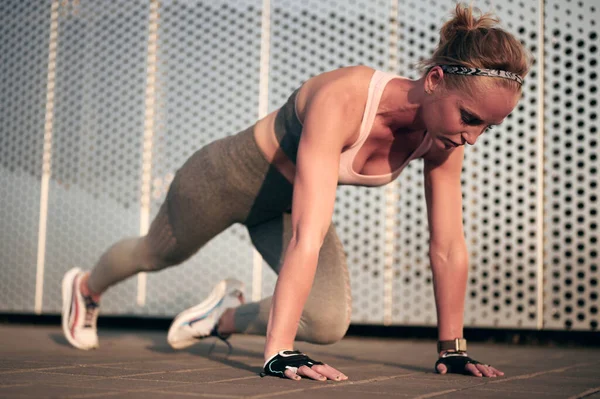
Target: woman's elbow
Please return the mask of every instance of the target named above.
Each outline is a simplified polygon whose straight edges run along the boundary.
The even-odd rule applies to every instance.
[[[318,254],[323,244],[325,238],[326,232],[324,233],[317,231],[308,231],[300,232],[296,231],[292,236],[290,242],[290,246],[299,251],[307,255],[314,254]]]

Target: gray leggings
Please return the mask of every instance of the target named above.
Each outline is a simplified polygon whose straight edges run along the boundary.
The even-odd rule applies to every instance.
[[[214,141],[194,153],[177,172],[166,197],[150,227],[146,236],[120,240],[106,251],[91,272],[88,285],[93,292],[101,293],[111,286],[141,271],[157,271],[184,261],[194,254],[211,239],[234,223],[242,223],[247,227],[253,244],[273,270],[278,274],[291,236],[291,217],[290,212],[293,187],[266,159],[257,145],[251,127],[235,135]],[[347,266],[343,248],[332,222],[321,249],[315,279],[299,323],[297,340],[323,344],[336,342],[344,336],[350,322],[351,298]],[[258,302],[243,304],[235,310],[235,332],[265,335],[271,302],[269,297]]]

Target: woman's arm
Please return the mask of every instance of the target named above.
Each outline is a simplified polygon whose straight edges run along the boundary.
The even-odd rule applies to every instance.
[[[265,350],[265,360],[281,350],[292,349],[298,325],[303,308],[312,287],[320,249],[332,219],[338,179],[340,155],[345,144],[358,128],[362,114],[360,107],[364,102],[353,95],[352,83],[346,75],[340,74],[329,81],[311,88],[312,92],[304,93],[304,127],[299,146],[294,183],[292,210],[292,237],[286,251],[282,267],[276,285],[270,313]]]
[[[462,214],[462,194],[460,177],[464,154],[464,146],[453,150],[443,162],[425,161],[425,187],[430,233],[430,258],[433,274],[434,289],[438,319],[438,328],[439,340],[450,340],[463,337],[464,309],[468,269],[468,253],[463,229]],[[451,353],[440,358],[436,364],[436,370],[443,375],[447,372],[471,374],[477,376],[491,377],[505,374],[499,370],[470,358],[466,353]]]
[[[430,246],[429,253],[433,276],[437,315],[439,340],[450,340],[463,337],[464,311],[464,306],[468,269],[468,254],[463,230],[462,209],[461,173],[464,154],[464,147],[458,147],[451,152],[448,157],[441,162],[426,160],[424,165],[425,193],[427,205],[430,236]]]

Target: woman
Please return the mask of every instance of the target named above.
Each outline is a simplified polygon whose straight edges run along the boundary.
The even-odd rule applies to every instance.
[[[175,348],[186,347],[209,335],[224,338],[233,333],[266,334],[264,374],[294,379],[346,380],[344,373],[293,350],[295,339],[324,344],[341,340],[350,322],[350,291],[344,250],[331,223],[337,184],[380,186],[394,180],[411,160],[423,157],[430,240],[430,257],[433,273],[439,332],[437,371],[493,377],[504,373],[467,357],[463,333],[463,316],[467,274],[467,251],[463,232],[460,178],[465,144],[472,145],[490,127],[500,123],[514,108],[521,94],[522,79],[529,69],[527,52],[513,36],[496,27],[498,21],[489,15],[474,17],[471,8],[458,4],[454,17],[442,27],[439,45],[431,58],[422,62],[423,76],[415,81],[362,66],[344,68],[314,76],[293,93],[285,105],[243,132],[211,143],[193,154],[176,174],[166,198],[146,236],[121,240],[106,251],[89,274],[74,268],[63,279],[63,329],[69,342],[81,349],[97,348],[96,320],[100,295],[110,286],[141,271],[156,271],[185,261],[208,241],[235,222],[246,225],[255,246],[279,276],[273,296],[256,303],[243,303],[242,285],[234,280],[222,280],[205,302],[178,315],[169,330],[168,341]]]

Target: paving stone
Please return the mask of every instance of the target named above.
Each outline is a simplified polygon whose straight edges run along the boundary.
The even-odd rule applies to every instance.
[[[165,332],[147,331],[101,331],[101,347],[95,351],[80,351],[70,347],[62,337],[60,326],[26,326],[0,325],[0,398],[32,397],[89,398],[179,398],[200,397],[239,398],[243,397],[268,398],[336,399],[434,396],[444,398],[480,397],[485,398],[507,398],[568,397],[590,391],[586,399],[600,396],[592,390],[600,386],[600,348],[568,348],[487,344],[469,345],[475,359],[491,363],[506,372],[506,376],[490,379],[451,374],[439,375],[433,372],[435,358],[435,341],[348,338],[334,345],[326,346],[298,343],[298,348],[346,373],[351,379],[345,382],[291,381],[272,377],[260,378],[258,374],[263,362],[264,337],[238,335],[231,338],[234,349],[230,356],[225,346],[217,345],[209,356],[213,342],[204,341],[183,351],[173,351],[165,341]]]
[[[117,394],[119,390],[88,389],[84,387],[82,383],[80,387],[74,386],[65,386],[42,383],[39,382],[28,385],[5,387],[0,387],[0,397],[5,398],[65,398],[70,396],[82,394],[84,392],[89,395],[94,394],[100,395],[97,397],[106,397],[113,393]]]
[[[397,378],[365,384],[358,384],[345,387],[348,391],[357,392],[362,392],[365,397],[373,393],[383,392],[406,395],[422,395],[434,392],[439,392],[454,389],[467,389],[481,385],[481,381],[474,378],[465,379],[458,381],[447,380],[443,375],[437,380],[423,380],[416,376],[410,378]]]
[[[262,383],[251,383],[246,379],[241,381],[224,383],[202,384],[196,384],[182,385],[170,388],[165,391],[181,394],[186,394],[192,396],[195,394],[207,394],[241,396],[249,396],[267,394],[271,392],[278,392],[297,389],[307,385],[304,382],[298,383],[294,381],[287,381],[281,380],[282,384],[275,384],[275,386],[268,384],[263,380]]]
[[[181,386],[182,382],[168,382],[148,380],[138,380],[126,378],[104,378],[88,381],[85,384],[85,388],[101,389],[102,390],[146,390],[151,389],[155,390],[164,389],[169,389],[175,387]],[[65,386],[82,388],[82,383],[71,382],[64,384],[54,384]]]
[[[501,393],[495,390],[474,388],[467,391],[459,391],[434,397],[437,399],[463,399],[467,396],[470,398],[491,398],[489,399],[498,398],[522,399],[549,398],[549,399],[556,398],[564,399],[568,397],[563,393],[530,392],[514,391],[503,390]]]
[[[275,397],[289,399],[300,398],[306,398],[309,394],[311,399],[329,399],[333,398],[356,399],[360,399],[373,398],[377,399],[384,398],[407,398],[411,395],[395,392],[377,392],[369,393],[367,397],[364,392],[341,391],[337,390],[333,391],[323,390],[318,391],[312,391],[309,393],[303,393],[297,392],[285,394]]]
[[[533,394],[541,393],[551,395],[559,392],[566,397],[572,396],[582,392],[594,386],[594,384],[599,385],[600,380],[600,376],[595,379],[581,378],[567,378],[561,373],[550,373],[545,375],[524,379],[511,380],[504,382],[500,382],[497,384],[488,384],[485,388],[505,392],[529,392]]]
[[[70,374],[54,374],[39,372],[19,372],[17,373],[0,375],[0,386],[34,382],[38,383],[73,382],[85,383],[85,382],[100,378],[101,377],[95,376],[69,375]]]
[[[186,382],[192,383],[197,382],[209,383],[243,377],[248,377],[255,376],[257,373],[251,373],[245,370],[241,370],[234,368],[223,366],[207,368],[202,368],[191,371],[165,372],[141,375],[137,376],[128,376],[129,379],[161,381]]]
[[[159,391],[155,392],[128,392],[122,395],[110,396],[110,399],[166,399],[164,398],[172,399],[190,399],[190,397],[195,397],[188,394],[179,394],[167,391]],[[242,396],[234,396],[220,395],[218,394],[213,396],[209,395],[196,396],[196,397],[209,398],[221,399],[234,398],[242,398]]]

